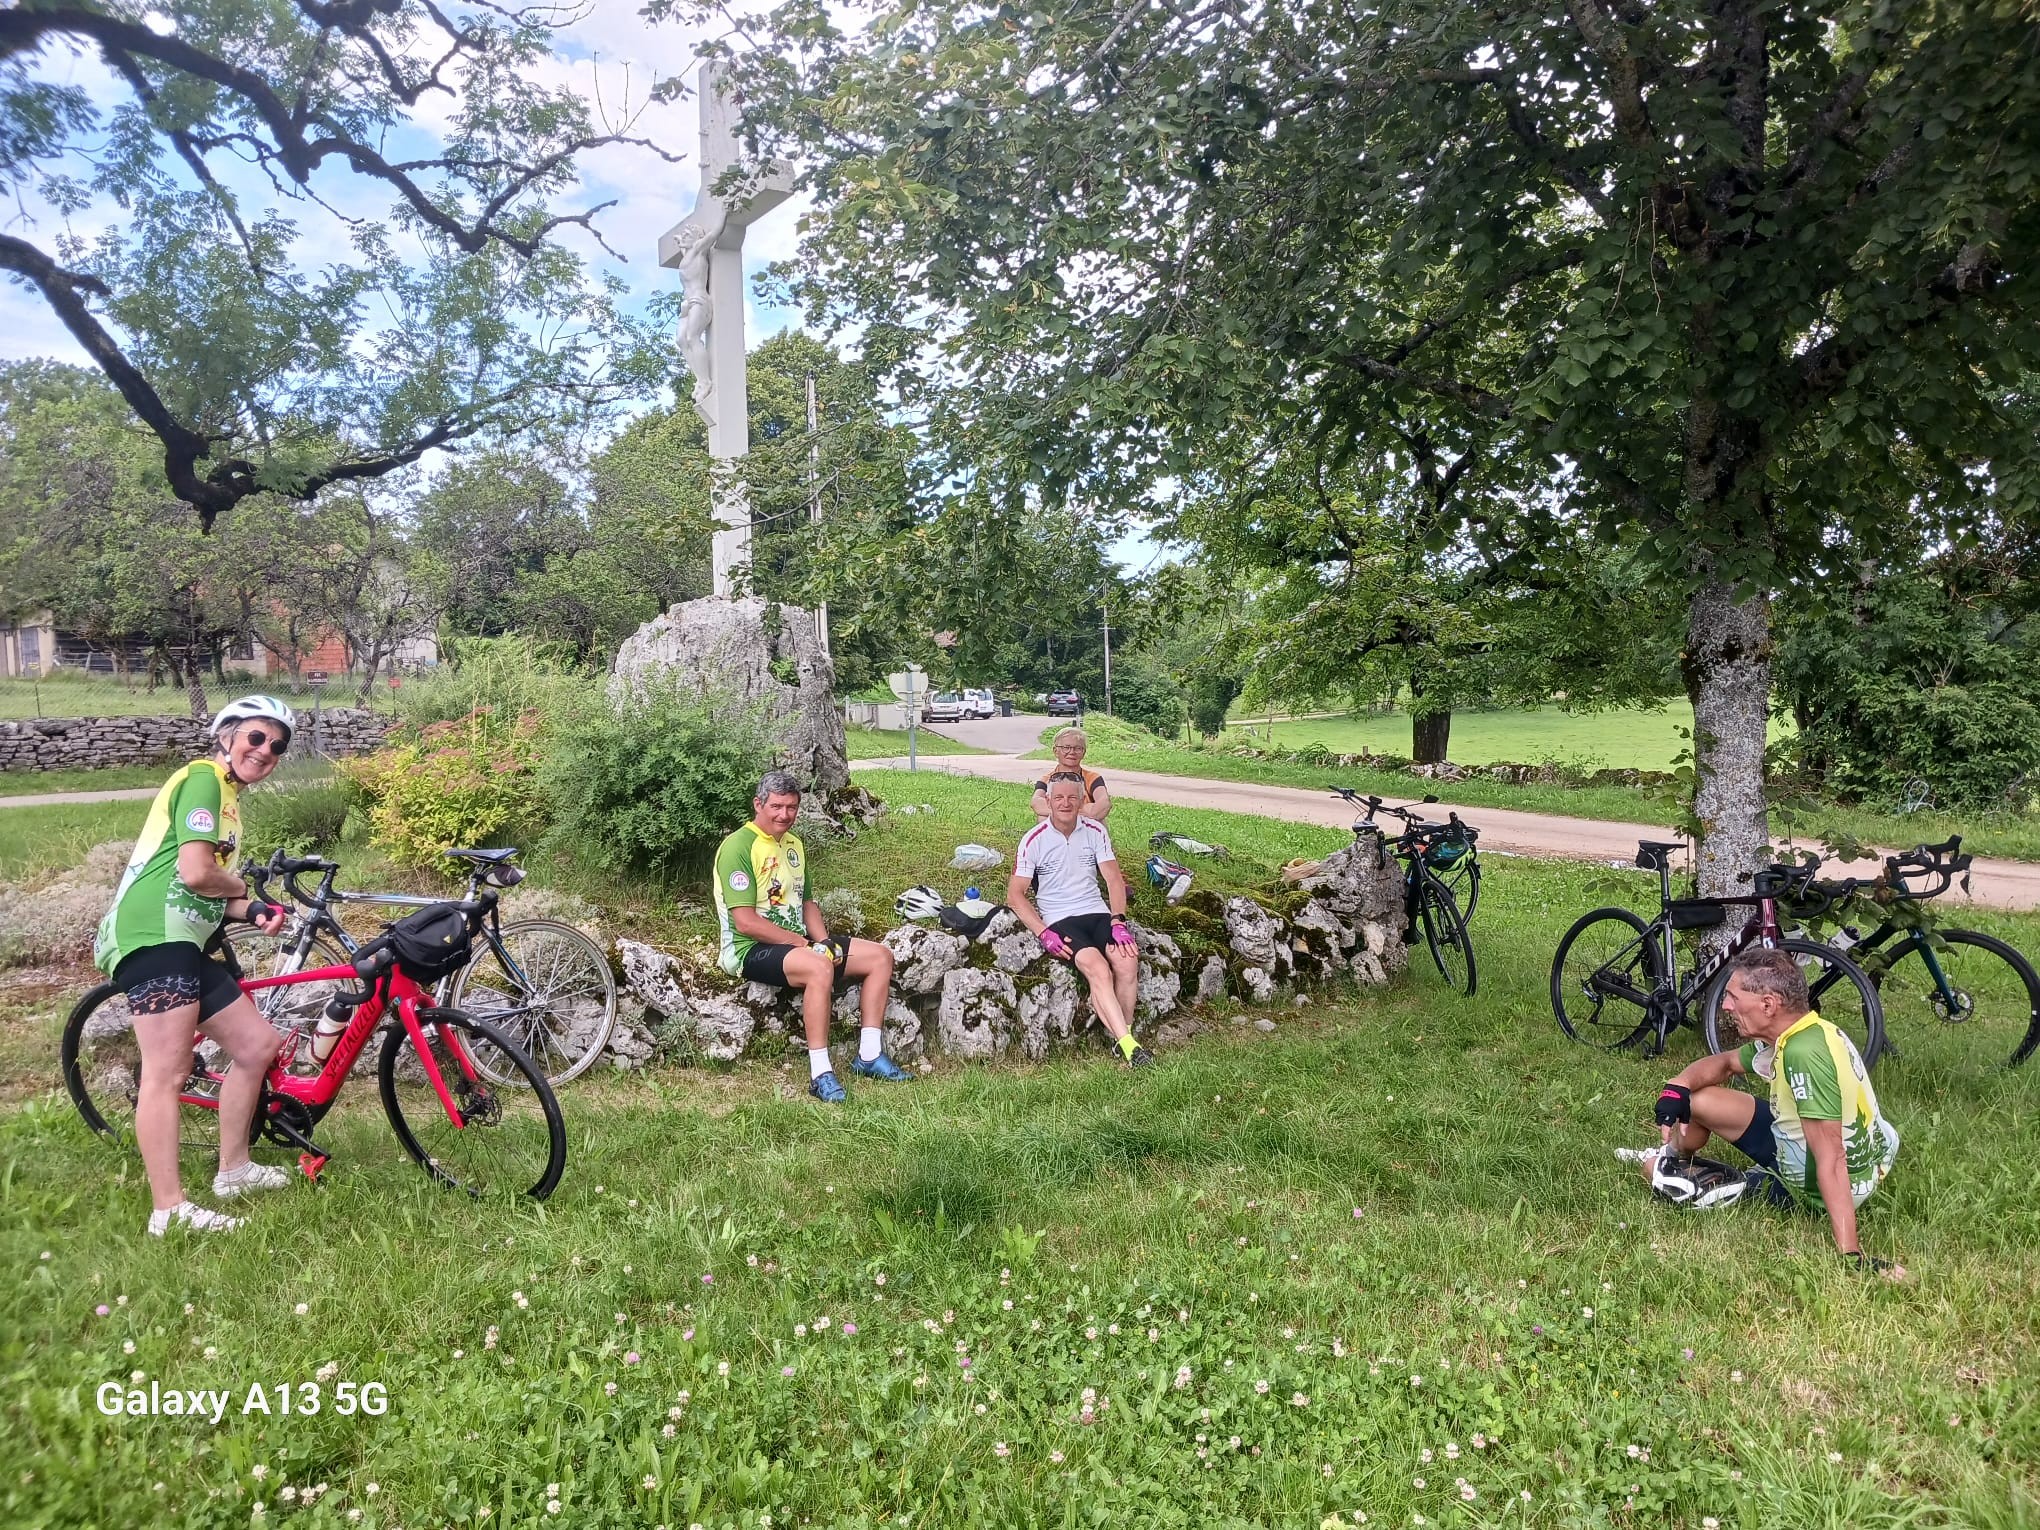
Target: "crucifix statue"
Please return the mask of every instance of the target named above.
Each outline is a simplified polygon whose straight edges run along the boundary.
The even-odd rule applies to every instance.
[[[711,457],[719,463],[731,462],[749,452],[742,249],[746,228],[791,196],[792,178],[783,166],[746,164],[737,137],[738,110],[725,88],[726,65],[713,60],[702,65],[698,86],[700,113],[700,188],[690,214],[659,240],[660,265],[679,269],[684,294],[678,341],[692,376],[692,402],[707,429]],[[713,594],[728,599],[734,592],[736,572],[750,561],[750,514],[741,479],[732,475],[716,493],[715,516],[721,527],[713,537]]]

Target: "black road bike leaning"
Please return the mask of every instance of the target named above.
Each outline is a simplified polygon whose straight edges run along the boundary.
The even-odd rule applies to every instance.
[[[1479,831],[1451,813],[1446,823],[1428,822],[1413,810],[1386,805],[1380,797],[1364,795],[1350,788],[1334,788],[1333,795],[1364,811],[1351,827],[1357,842],[1372,842],[1379,866],[1391,851],[1403,865],[1404,880],[1405,942],[1412,943],[1419,927],[1440,974],[1450,987],[1472,996],[1477,988],[1477,963],[1466,925],[1479,898],[1480,880],[1476,843]],[[1380,812],[1402,820],[1405,832],[1389,839],[1375,819]],[[1467,905],[1463,913],[1454,886],[1467,890]]]
[[[1868,908],[1879,921],[1867,936],[1846,923],[1828,939],[1860,964],[1877,987],[1887,1023],[1886,1055],[1929,1067],[1944,1062],[1956,1066],[1998,1063],[2018,1067],[2040,1047],[2040,976],[2016,947],[1981,931],[1931,927],[1917,906],[1942,895],[1970,868],[1973,857],[1960,851],[1960,835],[1941,843],[1886,857],[1884,873],[1878,879],[1814,883],[1823,908],[1838,909],[1843,916]],[[1741,1042],[1730,1018],[1714,1010],[1706,1015],[1709,1048],[1722,1051]]]
[[[1751,896],[1715,899],[1674,899],[1671,889],[1671,853],[1681,847],[1675,843],[1642,841],[1635,866],[1658,872],[1661,910],[1650,922],[1625,907],[1603,907],[1581,917],[1560,941],[1550,974],[1551,1001],[1559,1024],[1570,1038],[1614,1050],[1642,1045],[1644,1056],[1661,1055],[1672,1030],[1698,1020],[1712,1049],[1723,1024],[1719,1006],[1733,957],[1760,945],[1790,952],[1805,972],[1815,1009],[1850,1036],[1868,1069],[1884,1049],[1883,1008],[1874,982],[1850,956],[1822,942],[1786,935],[1777,909],[1781,900],[1802,917],[1822,903],[1812,868],[1773,866],[1755,874]],[[1745,924],[1719,949],[1682,976],[1679,968],[1676,934],[1721,926],[1736,905],[1751,909]]]
[[[580,930],[555,919],[520,919],[500,923],[492,910],[470,963],[434,986],[434,1003],[477,1015],[506,1033],[556,1088],[583,1073],[601,1056],[613,1025],[616,1007],[615,977],[603,948]],[[443,900],[409,894],[342,892],[333,886],[338,864],[318,857],[291,858],[278,851],[265,868],[265,877],[279,878],[300,912],[279,937],[267,936],[252,926],[236,926],[227,936],[243,969],[261,976],[280,976],[312,968],[346,964],[360,948],[333,910],[347,904],[427,908]],[[468,876],[464,898],[472,901],[484,888],[507,889],[524,879],[513,848],[448,850],[445,855]],[[306,984],[268,989],[257,996],[266,1016],[280,1028],[312,1027],[337,985]],[[495,1083],[518,1083],[515,1070],[498,1067],[494,1053],[482,1049],[476,1056],[477,1067]],[[321,876],[315,890],[308,893],[297,880],[308,873]]]

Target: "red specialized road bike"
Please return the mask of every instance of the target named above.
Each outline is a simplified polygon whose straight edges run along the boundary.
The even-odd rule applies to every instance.
[[[565,1165],[566,1135],[557,1100],[544,1075],[508,1036],[486,1019],[438,1006],[385,934],[361,948],[351,963],[262,978],[247,979],[224,951],[244,993],[314,983],[363,985],[332,995],[326,1012],[347,1024],[321,1063],[312,1058],[313,1034],[293,1030],[266,1075],[250,1136],[297,1149],[301,1171],[315,1180],[331,1156],[312,1136],[334,1107],[373,1033],[384,1030],[376,1071],[383,1109],[404,1150],[441,1184],[473,1193],[521,1193],[542,1201],[557,1186]],[[60,1048],[66,1088],[88,1126],[131,1150],[141,1060],[125,995],[106,982],[84,996],[68,1018]],[[188,1146],[217,1149],[220,1072],[210,1066],[217,1049],[201,1034],[195,1038],[192,1074],[181,1089],[181,1140]],[[497,900],[491,891],[469,900],[439,904],[431,912],[465,918],[470,935]],[[260,870],[249,875],[260,897]]]

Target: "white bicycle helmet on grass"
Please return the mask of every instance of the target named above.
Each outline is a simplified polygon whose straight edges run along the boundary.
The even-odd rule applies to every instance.
[[[1655,1195],[1674,1204],[1700,1210],[1720,1209],[1735,1204],[1747,1190],[1746,1176],[1725,1164],[1699,1156],[1681,1158],[1662,1151],[1654,1155],[1650,1184]]]
[[[936,889],[925,884],[919,884],[908,889],[898,896],[895,903],[895,911],[901,918],[909,920],[924,920],[938,917],[944,905],[944,900]]]
[[[243,722],[264,720],[280,724],[293,738],[297,730],[297,720],[293,711],[286,703],[272,696],[256,694],[237,698],[222,707],[210,724],[210,734],[217,739],[227,728]]]

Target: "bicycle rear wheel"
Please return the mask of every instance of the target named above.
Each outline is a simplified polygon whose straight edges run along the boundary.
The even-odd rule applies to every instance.
[[[1419,890],[1419,910],[1426,941],[1436,966],[1449,987],[1472,997],[1476,989],[1477,973],[1474,951],[1456,901],[1451,891],[1429,872],[1425,872]]]
[[[67,1092],[88,1127],[128,1152],[138,1152],[133,1126],[141,1067],[141,1055],[125,993],[104,982],[87,993],[71,1011],[60,1041],[60,1063]],[[186,1104],[180,1107],[179,1147],[215,1157],[220,1143],[218,1110]],[[202,1038],[197,1060],[210,1063],[217,1054],[216,1044]]]
[[[1648,1001],[1659,983],[1660,954],[1647,922],[1627,908],[1609,906],[1582,915],[1561,939],[1554,957],[1550,978],[1551,1003],[1560,1027],[1571,1039],[1616,1051],[1638,1043],[1650,1029]]]
[[[378,1067],[380,1094],[392,1126],[404,1149],[440,1184],[478,1196],[523,1194],[542,1201],[555,1189],[565,1165],[566,1135],[557,1101],[544,1076],[515,1043],[489,1022],[447,1008],[419,1011],[432,1061],[461,1119],[453,1119],[432,1082],[407,1030],[399,1023],[387,1032]],[[515,1083],[499,1084],[480,1071],[475,1056],[485,1049]]]
[[[1909,1064],[1941,1062],[1978,1069],[2005,1060],[2008,1066],[2021,1065],[2040,1044],[2040,976],[2018,949],[1982,932],[1948,929],[1937,932],[1941,945],[1930,950],[1916,935],[1894,949],[1889,965],[1875,978],[1888,1021],[1898,1021],[1906,1028],[1891,1049]],[[1946,982],[1937,982],[1928,957]]]
[[[1792,955],[1806,974],[1812,1007],[1851,1038],[1867,1072],[1874,1067],[1885,1045],[1883,1011],[1875,985],[1853,959],[1832,947],[1816,941],[1788,937],[1776,946]],[[1732,962],[1711,980],[1702,999],[1701,1015],[1706,1044],[1711,1054],[1738,1048],[1747,1040],[1721,1006],[1721,997],[1733,968]]]
[[[346,966],[351,960],[337,942],[322,932],[314,937],[310,951],[301,965],[284,966],[284,946],[296,938],[294,933],[270,937],[252,925],[239,925],[224,936],[246,978],[260,978],[330,966]],[[352,985],[339,982],[317,982],[279,986],[249,995],[263,1015],[281,1031],[311,1031],[322,1014],[328,999]]]
[[[592,938],[570,925],[546,918],[507,922],[499,932],[505,957],[487,942],[479,947],[472,962],[458,973],[448,999],[449,1007],[487,1019],[517,1043],[556,1087],[582,1074],[601,1057],[614,1022],[617,986],[606,953]],[[492,1053],[482,1052],[476,1059],[485,1074],[499,1083],[518,1083],[514,1070],[504,1067]]]

